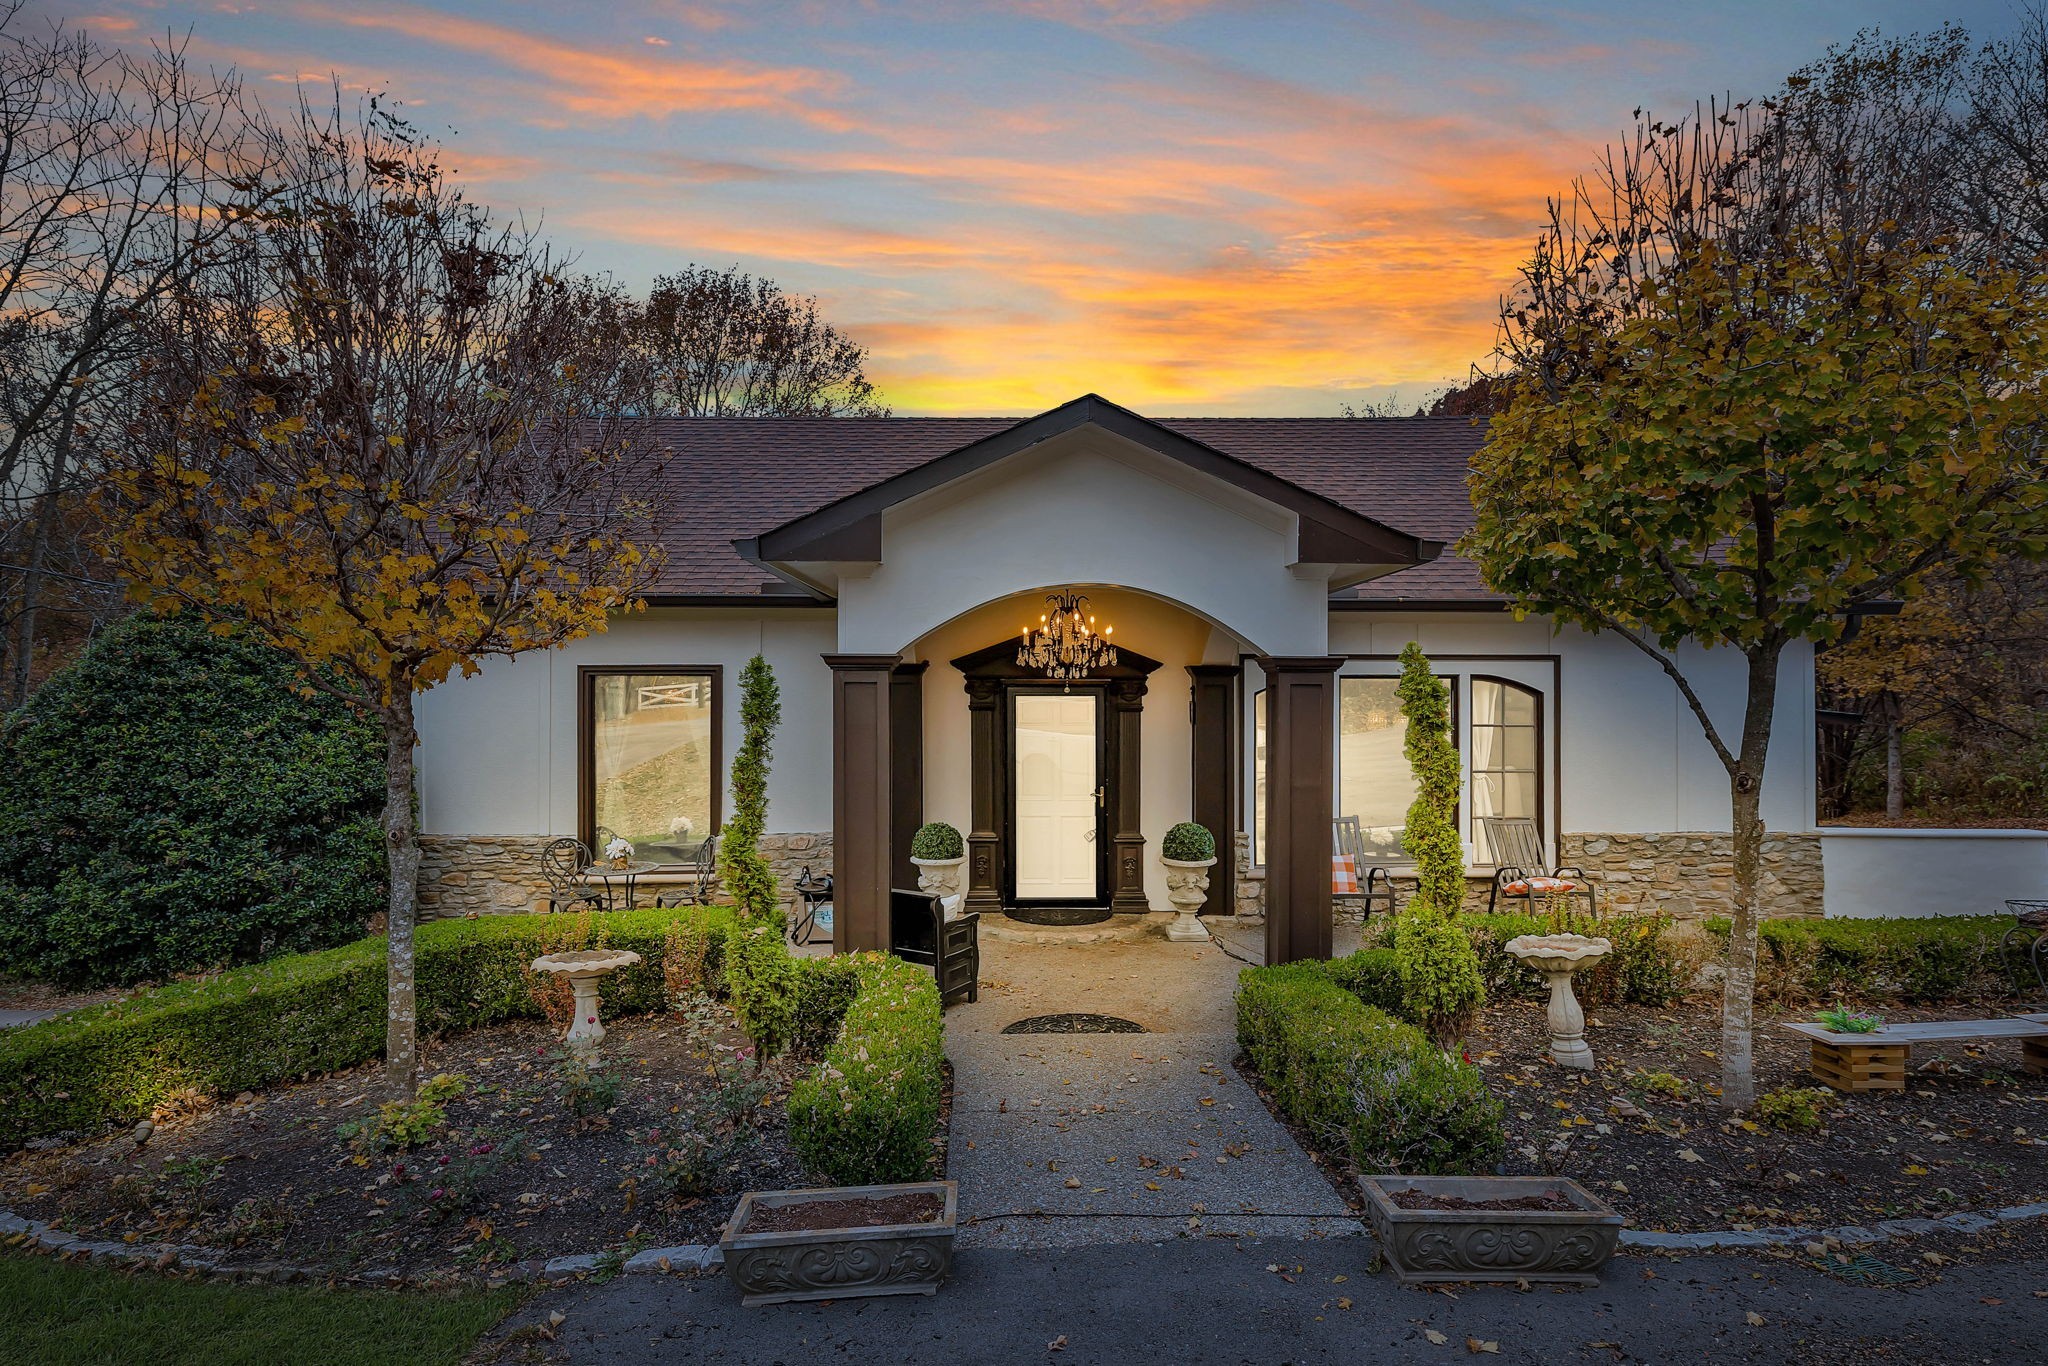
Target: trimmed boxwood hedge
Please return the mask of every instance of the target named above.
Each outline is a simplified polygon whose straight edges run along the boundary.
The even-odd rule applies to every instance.
[[[145,1117],[162,1101],[183,1092],[223,1095],[356,1065],[380,1056],[384,1040],[384,943],[372,938],[315,954],[293,956],[151,991],[0,1035],[0,1152],[40,1136],[92,1130]],[[538,1014],[522,969],[587,920],[593,941],[641,953],[643,963],[608,975],[600,985],[604,1011],[611,1016],[655,1011],[664,1007],[663,959],[671,927],[681,924],[704,936],[706,986],[721,991],[725,943],[738,924],[729,908],[600,913],[586,917],[512,916],[428,923],[418,933],[419,1022],[423,1032],[451,1032]],[[835,1138],[857,1157],[842,1166],[848,1181],[894,1179],[858,1170],[857,1154],[872,1153],[893,1172],[916,1124],[927,1156],[942,1082],[942,1056],[937,1036],[938,996],[930,975],[904,963],[887,972],[840,958],[799,961],[796,1044],[805,1053],[827,1051],[825,1065],[847,1072],[838,1056],[895,1058],[880,1074],[859,1069],[834,1083],[860,1092],[858,1105],[831,1120]],[[802,1132],[814,1113],[792,1108],[793,1143],[808,1153],[822,1142]]]
[[[1615,914],[1597,918],[1576,912],[1554,920],[1546,914],[1462,913],[1455,918],[1473,944],[1488,999],[1545,999],[1548,987],[1542,976],[1505,954],[1505,944],[1517,936],[1567,932],[1607,938],[1614,948],[1607,958],[1574,976],[1574,992],[1586,1003],[1670,1004],[1683,994],[1691,968],[1674,938],[1670,917],[1656,914]],[[1357,961],[1345,983],[1366,1002],[1400,1015],[1399,996],[1390,996],[1382,974],[1394,971],[1392,952],[1386,941],[1391,921],[1381,926],[1380,940],[1345,962]]]
[[[1298,963],[1242,971],[1236,1000],[1238,1040],[1285,1115],[1303,1127],[1319,1150],[1344,1156],[1360,1171],[1438,1174],[1490,1169],[1505,1146],[1502,1103],[1490,1094],[1480,1070],[1437,1049],[1420,1030],[1366,1004],[1338,980],[1346,975],[1380,990],[1377,960],[1357,955],[1338,964]]]
[[[2022,954],[2001,950],[2000,941],[2015,922],[2004,916],[1941,917],[1866,919],[1774,919],[1761,922],[1758,985],[1759,995],[1788,1003],[1894,997],[1917,1005],[2024,996],[2039,987]],[[1725,917],[1706,921],[1707,931],[1725,942],[1731,924]]]
[[[838,1037],[818,1068],[794,1088],[788,1104],[793,1145],[811,1171],[848,1185],[917,1180],[930,1176],[943,1087],[943,1031],[940,1000],[930,972],[902,960],[874,952],[825,961],[850,965],[857,985]]]

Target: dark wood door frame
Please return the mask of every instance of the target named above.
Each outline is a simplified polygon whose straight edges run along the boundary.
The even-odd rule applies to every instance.
[[[1013,838],[1012,707],[1008,696],[1017,689],[1046,687],[1049,679],[1016,663],[1017,641],[1008,639],[949,661],[961,672],[969,702],[971,791],[967,909],[1000,913],[1015,885],[1009,856]],[[1113,911],[1148,911],[1143,874],[1144,837],[1141,831],[1141,721],[1148,676],[1161,667],[1160,662],[1119,646],[1119,662],[1076,683],[1100,687],[1107,696],[1102,731],[1102,779],[1109,790],[1105,803],[1108,855],[1108,904]]]
[[[1211,871],[1208,892],[1199,914],[1221,915],[1234,914],[1239,756],[1238,702],[1242,669],[1237,663],[1190,665],[1187,670],[1191,678],[1190,706],[1193,820],[1211,831],[1217,843],[1217,864]]]

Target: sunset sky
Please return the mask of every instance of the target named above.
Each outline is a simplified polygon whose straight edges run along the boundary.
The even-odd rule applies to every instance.
[[[688,263],[740,266],[822,299],[830,317],[873,351],[870,372],[898,413],[1028,413],[1092,390],[1153,415],[1336,414],[1340,404],[1398,394],[1411,402],[1461,377],[1491,349],[1496,305],[1550,194],[1578,175],[1639,104],[1670,111],[1722,90],[1754,94],[1866,23],[1901,29],[1952,18],[1985,35],[2013,23],[2007,0],[1736,0],[1539,3],[1209,3],[1199,0],[832,0],[788,4],[669,0],[408,4],[374,0],[106,1],[90,9],[41,4],[119,42],[190,29],[196,55],[240,68],[267,99],[286,100],[297,80],[388,90],[452,148],[449,160],[478,199],[540,218],[553,239],[633,286]]]

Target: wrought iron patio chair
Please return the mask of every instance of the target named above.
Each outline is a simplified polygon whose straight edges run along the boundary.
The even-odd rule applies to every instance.
[[[1574,887],[1563,895],[1585,897],[1589,914],[1598,915],[1596,891],[1580,867],[1559,865],[1545,872],[1543,844],[1533,819],[1492,816],[1481,816],[1480,821],[1496,868],[1489,894],[1488,912],[1492,914],[1500,900],[1518,900],[1533,906],[1538,898],[1546,898],[1549,894],[1526,889],[1526,883],[1534,877],[1570,880]],[[1525,884],[1524,891],[1514,892],[1507,890],[1515,883]]]
[[[2048,899],[2008,899],[2005,904],[2012,911],[2015,923],[2001,938],[2001,949],[2007,952],[2018,951],[2024,954],[2043,990],[2048,990]]]
[[[1398,911],[1397,889],[1389,870],[1383,866],[1366,866],[1361,822],[1357,816],[1346,816],[1333,819],[1333,841],[1335,854],[1352,856],[1359,875],[1360,892],[1334,895],[1333,901],[1362,903],[1365,914],[1370,915],[1374,909],[1383,907],[1390,915]]]
[[[699,846],[689,866],[692,879],[689,883],[655,895],[656,908],[669,908],[688,904],[709,905],[716,893],[718,885],[716,853],[716,835],[706,838]]]
[[[582,873],[592,862],[589,850],[578,838],[564,837],[550,841],[541,852],[542,873],[549,889],[550,911],[577,909],[586,904],[595,909],[606,910],[607,900],[603,891],[590,885]]]

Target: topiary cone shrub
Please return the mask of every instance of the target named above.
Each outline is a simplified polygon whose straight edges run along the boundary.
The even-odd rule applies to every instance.
[[[748,661],[741,674],[740,707],[743,735],[729,774],[732,812],[724,826],[718,848],[719,873],[723,885],[742,914],[762,921],[774,918],[779,908],[779,888],[772,869],[759,851],[758,842],[765,829],[768,804],[767,789],[774,733],[781,719],[779,688],[774,673],[763,656],[757,654]]]
[[[1402,846],[1415,862],[1418,890],[1396,921],[1393,943],[1403,993],[1404,1015],[1420,1023],[1439,1046],[1449,1047],[1470,1023],[1486,999],[1483,975],[1470,939],[1456,920],[1464,895],[1464,867],[1455,818],[1461,769],[1450,731],[1449,691],[1416,641],[1402,650],[1402,676],[1397,690],[1407,724],[1404,746],[1418,790],[1408,813]]]
[[[213,632],[197,621],[141,615],[114,625],[0,726],[0,959],[11,972],[70,985],[124,984],[332,946],[356,939],[384,903],[386,872],[379,818],[384,801],[384,746],[380,730],[337,699],[308,690],[294,660],[247,635]]]
[[[910,852],[913,858],[930,862],[949,861],[964,858],[964,840],[960,831],[952,825],[942,822],[927,822],[914,833]]]
[[[1216,858],[1216,844],[1213,834],[1202,825],[1192,822],[1180,822],[1171,827],[1166,833],[1161,843],[1161,857],[1179,862],[1205,862]]]

